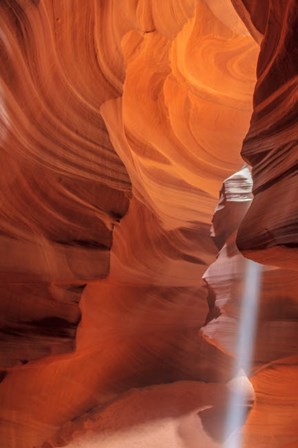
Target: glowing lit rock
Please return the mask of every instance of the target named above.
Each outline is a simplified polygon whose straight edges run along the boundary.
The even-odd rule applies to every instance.
[[[212,221],[212,235],[220,249],[216,261],[210,265],[203,277],[207,284],[209,309],[207,324],[202,330],[204,335],[223,350],[237,357],[238,336],[243,324],[240,320],[243,289],[246,281],[248,265],[247,261],[239,251],[235,243],[238,227],[250,206],[252,199],[251,191],[252,187],[251,176],[248,169],[244,168],[224,181],[219,202]],[[298,279],[295,271],[280,269],[270,266],[263,266],[259,292],[255,292],[255,283],[257,279],[252,277],[249,281],[250,307],[254,303],[255,293],[260,294],[260,298],[257,307],[257,313],[254,320],[257,320],[256,331],[256,341],[252,341],[253,345],[252,355],[254,365],[258,365],[296,354],[298,350],[297,339],[294,335],[298,333],[296,297],[298,285]],[[252,327],[254,323],[252,322],[246,333],[253,331]],[[247,353],[250,349],[250,344],[247,344]]]
[[[169,426],[170,431],[164,433],[157,422],[157,437],[165,435],[165,445],[182,444],[204,439],[212,447],[218,445],[216,429],[222,422],[223,409],[213,409],[219,398],[226,402],[226,388],[222,383],[231,377],[232,358],[199,332],[207,317],[206,289],[201,280],[202,274],[213,261],[216,253],[208,234],[211,217],[222,180],[241,167],[240,149],[251,115],[256,61],[268,14],[267,1],[259,15],[256,1],[246,2],[240,14],[255,40],[250,35],[228,1],[167,0],[54,1],[1,1],[1,107],[0,128],[2,173],[1,178],[1,235],[3,246],[0,262],[1,276],[4,280],[1,319],[6,330],[3,345],[0,376],[0,439],[5,448],[29,448],[40,446],[70,424],[72,441],[80,424],[91,409],[96,409],[96,422],[101,419],[101,406],[120,399],[119,395],[132,388],[179,380],[195,380],[198,389],[190,408],[186,406],[193,387],[157,386],[157,396],[165,388],[168,396],[180,389],[178,401],[164,400],[164,414],[176,407],[190,413]],[[133,416],[138,414],[131,402],[123,417],[124,423],[133,424]],[[281,301],[277,299],[272,309],[277,317]],[[101,425],[91,427],[99,436]],[[278,353],[286,353],[282,343]],[[221,384],[204,384],[216,380]],[[151,409],[145,418],[153,417]],[[89,434],[83,433],[84,444]]]

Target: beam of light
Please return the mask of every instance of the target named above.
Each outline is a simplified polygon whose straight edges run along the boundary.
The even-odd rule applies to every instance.
[[[239,325],[238,341],[235,356],[235,377],[243,371],[248,375],[251,369],[255,338],[256,324],[260,292],[260,286],[262,265],[251,261],[247,260],[246,264],[244,288],[241,303],[241,309]],[[228,407],[228,411],[225,430],[225,440],[223,448],[241,448],[242,440],[240,428],[244,421],[247,410],[246,399],[245,393],[236,389],[232,390]]]

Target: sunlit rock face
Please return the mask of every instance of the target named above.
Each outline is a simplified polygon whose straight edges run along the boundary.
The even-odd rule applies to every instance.
[[[202,331],[213,343],[221,346],[222,350],[236,356],[240,322],[243,290],[246,279],[246,274],[248,262],[239,251],[236,245],[236,237],[238,228],[243,218],[247,213],[253,200],[252,189],[252,180],[249,168],[246,166],[225,180],[221,191],[219,203],[215,211],[212,222],[212,235],[220,250],[216,259],[205,272],[203,276],[208,288],[208,294],[209,312],[207,322]],[[261,275],[260,294],[256,318],[257,322],[255,347],[251,366],[259,367],[268,362],[294,355],[298,352],[297,337],[298,332],[296,291],[298,287],[298,279],[295,271],[278,268],[271,266],[263,266]]]
[[[215,211],[212,221],[212,235],[219,250],[217,258],[204,273],[203,278],[207,285],[209,310],[207,322],[201,331],[215,344],[220,345],[222,350],[235,356],[240,323],[241,304],[245,280],[246,266],[246,260],[238,250],[235,242],[238,228],[252,201],[252,181],[249,168],[245,166],[239,172],[235,173],[224,181],[220,194],[220,199]]]
[[[1,42],[1,121],[0,136],[2,149],[1,204],[1,232],[4,250],[0,257],[2,286],[1,319],[2,323],[0,389],[0,441],[6,448],[21,448],[65,446],[90,448],[94,446],[146,446],[197,447],[200,442],[206,448],[221,446],[229,385],[225,385],[233,375],[233,351],[224,349],[224,338],[212,338],[206,329],[199,331],[212,317],[208,305],[208,291],[201,277],[215,259],[217,250],[208,233],[221,182],[243,166],[240,151],[251,118],[256,62],[268,15],[267,1],[259,15],[257,2],[234,2],[243,23],[228,0],[165,0],[53,1],[5,0],[0,4]],[[222,241],[236,230],[235,222],[228,220],[221,236]],[[257,431],[254,419],[249,436]],[[261,391],[266,381],[260,376]]]
[[[289,423],[288,417],[291,407],[297,411],[298,407],[297,394],[290,395],[288,388],[290,384],[294,385],[297,368],[297,340],[298,328],[297,297],[298,279],[295,271],[255,264],[256,269],[260,270],[259,279],[248,276],[249,263],[238,250],[236,243],[237,228],[252,204],[252,182],[250,171],[247,166],[224,181],[219,203],[215,211],[212,228],[213,237],[220,250],[216,259],[206,271],[203,277],[207,284],[209,309],[207,323],[201,330],[210,342],[235,358],[235,375],[239,375],[239,368],[249,377],[255,390],[254,405],[242,432],[242,444],[237,446],[249,447],[253,446],[264,447],[268,446],[277,447],[284,446],[285,442],[297,441],[296,423]],[[249,290],[253,294],[255,282],[260,282],[257,298],[250,296],[246,311],[247,315],[243,315],[246,300],[244,292],[246,281],[250,281]],[[250,394],[248,390],[241,404],[249,405]],[[245,320],[250,318],[249,314],[254,312],[253,320],[247,328]],[[244,353],[238,345],[242,338],[246,341]],[[264,432],[259,429],[261,422],[267,427]],[[278,421],[278,429],[273,428]]]

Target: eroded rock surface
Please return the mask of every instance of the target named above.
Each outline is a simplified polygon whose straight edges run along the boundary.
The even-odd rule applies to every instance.
[[[260,2],[232,0],[245,26],[228,0],[168,0],[54,1],[4,0],[0,6],[1,44],[1,108],[0,131],[2,171],[0,220],[1,240],[0,274],[2,281],[1,314],[2,327],[0,377],[0,441],[7,448],[27,448],[65,445],[91,447],[93,443],[123,445],[142,440],[147,448],[160,443],[179,448],[203,439],[206,447],[220,446],[228,390],[226,383],[233,375],[233,351],[230,346],[237,326],[237,311],[231,328],[225,325],[218,333],[211,330],[213,311],[208,309],[208,292],[201,276],[215,259],[216,250],[208,233],[221,182],[241,167],[240,149],[251,118],[256,60],[262,42],[259,77],[256,99],[266,97],[266,81],[271,77],[266,54],[286,46],[269,45],[275,28],[283,38],[290,26],[289,13],[294,11],[291,0],[284,12],[280,2]],[[260,314],[269,325],[257,337],[256,366],[294,354],[296,350],[296,277],[288,269],[268,271]],[[268,394],[261,373],[253,382],[257,392],[256,413],[251,415],[246,440],[261,442],[255,435],[259,416],[258,398]],[[237,236],[239,203],[222,228],[221,243]],[[276,119],[285,144],[292,142],[292,127]],[[266,99],[263,118],[255,107],[251,129],[267,118]],[[282,424],[277,442],[294,430]],[[231,262],[242,259],[233,240]],[[286,212],[293,217],[295,206],[287,198]],[[293,92],[290,72],[283,89]],[[161,408],[156,414],[155,397],[164,397]],[[291,105],[290,96],[281,94],[281,105]],[[254,167],[256,196],[252,207],[258,199],[258,174]],[[261,343],[265,335],[270,335],[271,345]],[[119,433],[130,426],[128,438]],[[146,422],[142,430],[135,430],[135,425]],[[271,274],[277,282],[272,293]],[[174,406],[178,414],[168,420]],[[285,443],[293,443],[293,437],[285,437]],[[269,401],[265,411],[275,409]],[[131,388],[140,388],[129,395],[125,395]],[[274,343],[277,332],[284,336]],[[288,369],[283,378],[293,377]],[[165,432],[160,426],[166,417]],[[276,295],[277,283],[282,292]]]
[[[220,250],[215,262],[210,265],[203,277],[207,283],[209,310],[207,323],[201,330],[211,343],[237,359],[236,366],[244,371],[250,377],[256,393],[254,406],[243,429],[243,446],[249,448],[253,445],[263,447],[269,446],[279,447],[288,441],[297,442],[297,432],[294,422],[288,422],[288,413],[290,408],[297,409],[298,403],[297,396],[287,391],[287,384],[293,384],[297,368],[297,357],[298,347],[297,342],[298,328],[297,297],[298,279],[295,271],[268,266],[255,265],[261,269],[259,288],[254,319],[255,328],[251,325],[245,330],[251,338],[246,335],[246,344],[244,356],[239,349],[239,341],[243,336],[242,330],[245,325],[243,312],[244,300],[249,300],[250,304],[246,312],[252,312],[256,297],[244,295],[245,285],[248,279],[249,261],[240,253],[236,245],[237,228],[252,204],[252,181],[249,168],[245,166],[242,170],[226,179],[221,190],[220,200],[213,218],[213,236]],[[260,422],[268,426],[264,432],[259,431]],[[252,277],[248,281],[256,283],[257,279]],[[274,422],[279,424],[278,429],[274,429]],[[250,290],[254,292],[254,285],[250,284]],[[226,222],[231,223],[231,227],[226,228]],[[279,395],[283,389],[284,398]],[[251,347],[253,352],[249,355]]]
[[[76,27],[75,14],[69,14],[71,5],[58,6],[60,2],[3,1],[0,6],[1,38],[1,153],[1,244],[0,273],[1,284],[1,348],[0,367],[6,368],[44,357],[74,350],[76,330],[80,317],[78,302],[87,281],[108,276],[113,225],[126,213],[131,185],[125,168],[112,147],[107,130],[98,110],[101,102],[116,95],[111,85],[101,83],[102,71],[96,67],[88,49],[89,43],[85,36],[85,27]],[[90,2],[80,9],[80,20],[95,20],[94,6]],[[67,40],[72,41],[69,51]]]
[[[258,62],[257,73],[258,79],[254,95],[254,110],[249,131],[245,139],[242,152],[243,157],[249,162],[253,169],[254,191],[254,198],[252,206],[242,223],[238,236],[237,244],[241,251],[247,256],[263,263],[297,270],[298,262],[297,256],[298,234],[298,210],[297,206],[298,188],[298,156],[297,137],[298,129],[297,120],[298,116],[297,93],[297,60],[298,56],[297,45],[298,13],[296,1],[286,1],[269,2],[267,24],[262,42],[260,56]],[[263,10],[263,5],[254,6],[256,12]],[[257,18],[256,14],[251,18],[255,24]]]

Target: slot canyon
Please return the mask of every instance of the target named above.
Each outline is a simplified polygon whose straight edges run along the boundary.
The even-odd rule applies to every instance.
[[[298,157],[297,140],[298,2],[291,0],[0,0],[0,140],[1,144],[0,251],[0,448],[298,448]]]

